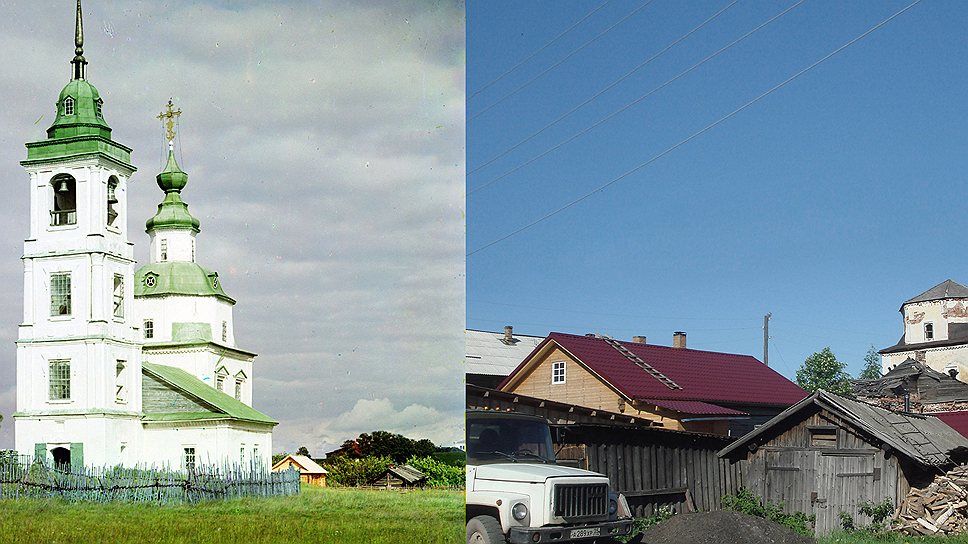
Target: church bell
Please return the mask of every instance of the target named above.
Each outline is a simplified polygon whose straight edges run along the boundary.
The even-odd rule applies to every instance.
[[[65,179],[60,179],[57,183],[55,190],[58,193],[68,193],[69,191],[68,181]]]

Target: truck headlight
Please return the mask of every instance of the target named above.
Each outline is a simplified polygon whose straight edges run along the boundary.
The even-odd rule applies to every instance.
[[[618,509],[618,504],[616,500],[611,498],[609,499],[608,510],[608,515],[610,516],[615,515]]]
[[[511,511],[512,515],[516,520],[521,521],[525,519],[528,515],[528,510],[527,506],[523,503],[517,503],[512,507]]]

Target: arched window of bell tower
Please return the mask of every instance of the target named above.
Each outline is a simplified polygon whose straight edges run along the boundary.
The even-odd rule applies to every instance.
[[[75,103],[72,97],[68,96],[64,101],[64,115],[75,115]]]
[[[76,190],[76,180],[71,176],[67,174],[60,174],[51,179],[51,185],[53,192],[53,199],[51,212],[51,226],[71,225],[76,224],[77,215],[76,204],[77,199]]]
[[[109,177],[107,184],[107,226],[114,226],[119,214],[116,207],[118,203],[117,192],[119,181],[117,177],[113,175]]]

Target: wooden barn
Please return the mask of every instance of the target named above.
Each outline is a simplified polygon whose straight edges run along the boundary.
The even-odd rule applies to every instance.
[[[326,479],[327,471],[317,463],[308,457],[301,455],[289,454],[274,465],[271,470],[275,472],[288,470],[292,466],[296,467],[300,472],[300,480],[305,483],[322,487],[326,487]]]
[[[915,414],[894,412],[820,391],[799,402],[720,451],[719,455],[733,462],[746,463],[745,486],[770,502],[783,502],[786,512],[800,511],[816,515],[817,535],[825,535],[840,527],[840,512],[846,512],[859,522],[866,523],[870,520],[859,512],[859,504],[869,501],[880,502],[887,498],[896,506],[912,487],[921,487],[929,483],[934,475],[968,459],[968,440],[935,417]]]
[[[371,485],[379,486],[388,488],[401,488],[422,487],[426,482],[427,476],[410,465],[390,465],[386,471],[377,478],[372,481]]]

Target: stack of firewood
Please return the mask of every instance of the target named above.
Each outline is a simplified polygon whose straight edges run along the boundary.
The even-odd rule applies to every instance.
[[[912,488],[895,512],[895,529],[910,535],[954,534],[968,532],[968,466],[961,466],[953,469],[944,475],[936,476],[933,482],[925,488],[918,489]]]

